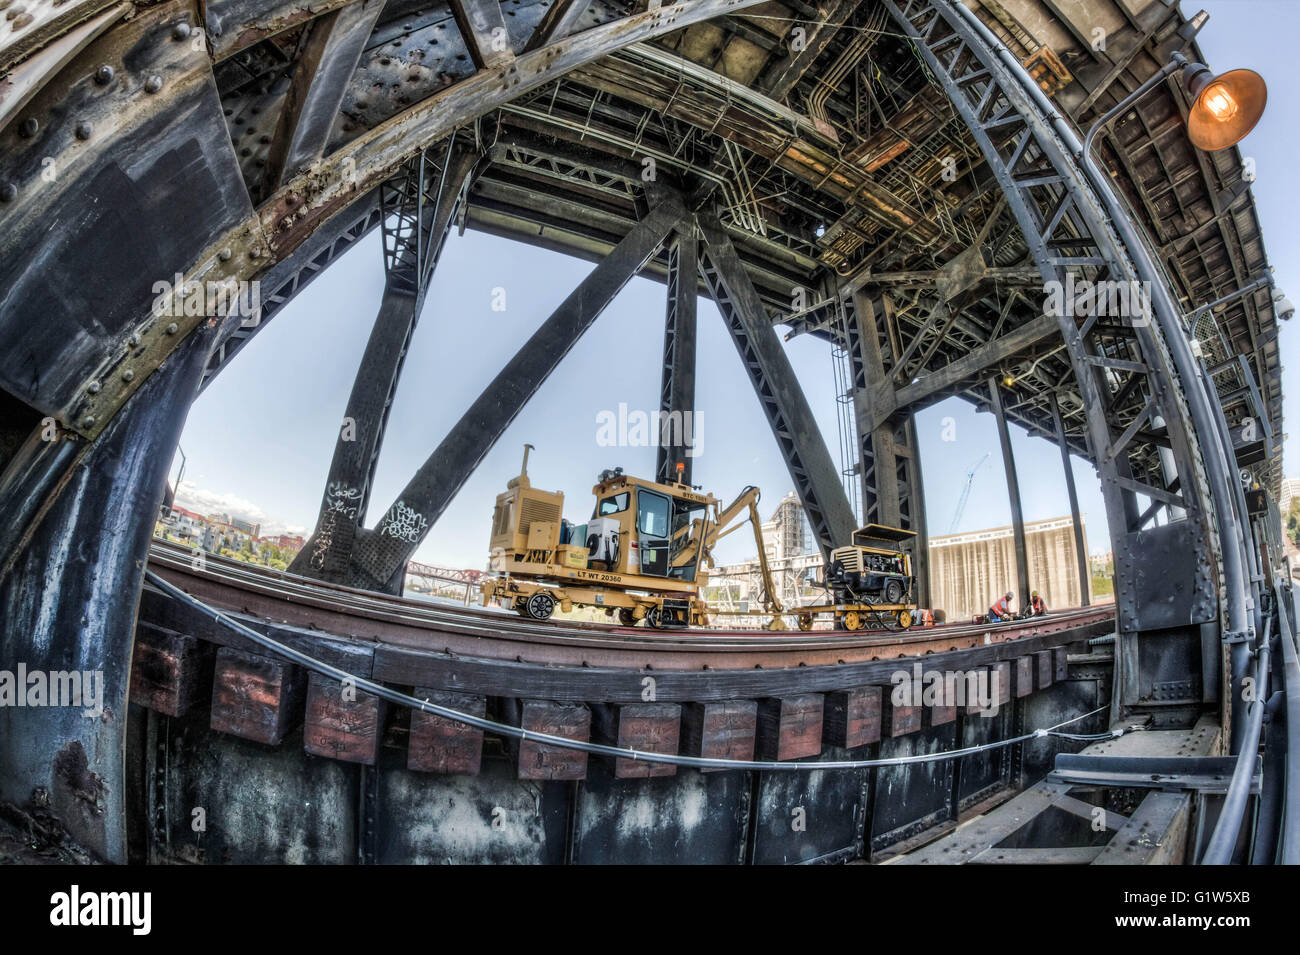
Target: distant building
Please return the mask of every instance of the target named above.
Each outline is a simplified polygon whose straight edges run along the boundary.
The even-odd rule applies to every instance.
[[[210,516],[214,523],[228,525],[236,530],[253,538],[258,538],[260,531],[260,524],[252,522],[228,513],[223,513]]]
[[[985,612],[1000,595],[1008,591],[1015,593],[1014,609],[1018,611],[1027,595],[1019,595],[1013,530],[1009,526],[961,534],[931,537],[929,541],[931,604],[945,610],[950,620],[960,620]],[[1082,602],[1073,527],[1070,517],[1025,523],[1025,535],[1030,587],[1038,591],[1050,609],[1081,606]]]
[[[1284,524],[1292,501],[1300,497],[1300,478],[1287,478],[1282,480],[1279,501],[1279,511]]]
[[[201,547],[203,539],[209,524],[208,518],[179,506],[173,506],[167,516],[162,519],[162,523],[177,537],[184,541],[191,541]]]
[[[305,540],[302,536],[281,534],[262,538],[262,542],[271,544],[282,551],[289,552],[295,554],[301,550],[305,544]]]

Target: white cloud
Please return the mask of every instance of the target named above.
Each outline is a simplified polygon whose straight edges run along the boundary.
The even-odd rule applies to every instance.
[[[176,504],[205,516],[224,513],[261,525],[260,532],[263,537],[284,534],[307,536],[310,529],[299,525],[291,524],[274,518],[253,502],[232,493],[220,493],[197,487],[192,481],[182,481],[176,493]]]

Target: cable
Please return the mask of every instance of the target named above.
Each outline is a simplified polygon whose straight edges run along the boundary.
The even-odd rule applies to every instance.
[[[938,753],[871,760],[849,760],[818,762],[737,760],[662,754],[570,739],[550,734],[535,732],[465,713],[420,699],[352,674],[257,632],[188,594],[152,571],[146,571],[146,578],[164,592],[256,643],[312,671],[350,685],[387,701],[505,736],[588,753],[641,761],[699,768],[792,771],[871,768],[948,760],[1048,736],[1071,738],[1071,734],[1056,733],[1059,728],[1082,720],[1108,709],[1107,705],[1044,729],[1039,729],[1007,740]],[[1135,728],[1121,728],[1095,737],[1102,740],[1117,737]]]

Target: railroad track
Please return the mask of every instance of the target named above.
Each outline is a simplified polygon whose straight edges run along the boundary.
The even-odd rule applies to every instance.
[[[194,567],[192,550],[155,540],[150,552],[150,568],[197,598],[216,607],[274,623],[326,632],[337,636],[410,649],[542,665],[677,670],[836,665],[957,651],[1058,634],[1063,638],[1079,628],[1094,629],[1114,618],[1113,606],[1070,609],[1041,618],[994,625],[942,625],[905,631],[823,631],[819,632],[697,629],[667,631],[583,622],[534,622],[488,608],[448,606],[328,584],[207,554],[202,569]]]

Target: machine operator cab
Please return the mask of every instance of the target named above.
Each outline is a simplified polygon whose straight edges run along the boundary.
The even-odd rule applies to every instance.
[[[715,503],[710,496],[697,493],[683,484],[661,484],[624,475],[621,469],[603,471],[593,490],[596,500],[591,519],[584,531],[590,565],[616,573],[673,578],[689,582],[695,579],[709,504]]]
[[[853,532],[851,546],[833,549],[826,582],[834,591],[836,603],[862,602],[881,605],[899,605],[910,598],[914,585],[909,554],[903,551],[902,544],[916,536],[913,531],[871,523]]]

